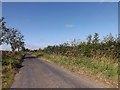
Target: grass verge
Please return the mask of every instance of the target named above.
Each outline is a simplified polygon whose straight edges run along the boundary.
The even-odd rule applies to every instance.
[[[112,62],[110,62],[110,60],[104,57],[98,60],[97,60],[93,58],[83,57],[79,58],[69,57],[63,56],[53,55],[49,55],[45,54],[44,57],[42,57],[45,61],[45,59],[51,62],[53,62],[69,70],[78,74],[85,74],[92,79],[97,80],[95,81],[101,82],[108,86],[109,87],[119,88],[118,87],[118,63]]]
[[[18,72],[19,68],[23,67],[22,66],[23,59],[22,61],[21,56],[22,53],[16,52],[18,53],[10,52],[3,52],[4,57],[3,55],[2,60],[2,76],[1,74],[2,82],[2,89],[4,90],[8,90],[8,88],[10,88],[12,83],[14,79],[15,74]],[[12,57],[13,56],[15,57]]]

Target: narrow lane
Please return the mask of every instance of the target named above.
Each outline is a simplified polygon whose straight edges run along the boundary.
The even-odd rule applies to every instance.
[[[42,60],[40,60],[34,57],[29,57],[28,59],[27,57],[23,63],[23,67],[20,70],[18,74],[16,74],[14,81],[11,87],[12,88],[102,88],[103,86],[99,84],[99,85],[93,81],[91,81],[88,79],[82,76],[78,76],[74,74],[59,67],[49,63]]]

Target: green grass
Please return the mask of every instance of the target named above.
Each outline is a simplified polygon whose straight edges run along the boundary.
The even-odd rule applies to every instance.
[[[4,57],[3,55],[2,60],[2,77],[1,75],[2,79],[2,88],[6,89],[4,88],[10,88],[11,85],[13,80],[16,73],[19,68],[17,68],[16,64],[21,64],[22,63],[21,54],[23,53],[19,52],[15,53],[11,52],[3,52]]]
[[[85,71],[89,74],[95,76],[97,79],[102,78],[103,78],[104,81],[106,79],[109,83],[110,84],[114,86],[115,87],[117,87],[118,81],[118,64],[116,63],[110,62],[110,60],[109,59],[104,57],[99,60],[97,60],[93,58],[84,57],[80,58],[68,57],[64,56],[50,55],[44,55],[44,59],[45,58],[48,60],[58,64],[65,67],[66,68],[71,70],[75,72],[77,72],[80,70],[78,69],[83,69]]]
[[[10,88],[11,85],[14,77],[15,75],[15,70],[13,69],[14,70],[10,70],[9,72],[2,74],[2,88]]]

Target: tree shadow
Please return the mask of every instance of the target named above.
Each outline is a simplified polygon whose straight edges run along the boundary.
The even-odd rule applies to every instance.
[[[22,59],[33,59],[38,57],[34,56],[33,56],[29,54],[26,54],[22,56]]]
[[[38,57],[32,56],[25,56],[24,59],[33,59]]]

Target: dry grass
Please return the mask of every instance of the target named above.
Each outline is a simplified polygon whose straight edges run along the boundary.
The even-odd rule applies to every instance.
[[[91,77],[98,81],[105,83],[107,85],[109,86],[107,87],[118,87],[118,63],[114,62],[109,62],[111,61],[107,58],[103,57],[99,60],[97,60],[94,58],[82,57],[82,58],[66,57],[67,56],[50,55],[44,54],[44,55],[43,59],[44,58],[59,65],[64,67],[65,68],[66,68],[71,71],[79,74],[86,74],[86,75]]]
[[[1,75],[2,79],[2,88],[6,89],[4,88],[10,88],[11,84],[18,69],[19,68],[15,65],[20,64],[22,63],[21,54],[23,53],[19,52],[13,52],[9,51],[11,52],[7,51],[3,51],[5,52],[2,52],[2,77]]]

